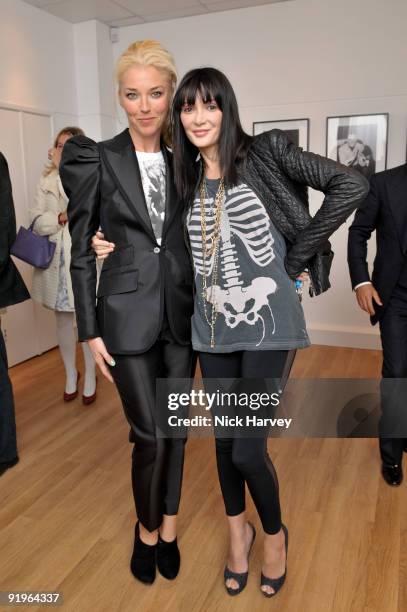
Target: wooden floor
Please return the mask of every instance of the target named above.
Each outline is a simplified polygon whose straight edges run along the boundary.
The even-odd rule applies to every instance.
[[[277,610],[287,612],[406,612],[407,606],[407,484],[392,490],[381,481],[376,440],[294,439],[270,440],[270,450],[279,475],[284,520],[290,531],[287,583],[275,599],[266,600],[258,590],[262,544],[259,536],[251,560],[248,588],[238,598],[230,598],[223,588],[222,575],[227,543],[224,512],[216,475],[212,440],[197,439],[188,441],[180,522],[181,573],[174,583],[159,576],[153,586],[143,586],[134,580],[128,568],[133,541],[134,516],[129,474],[131,446],[127,442],[128,431],[114,387],[99,377],[98,399],[95,405],[85,408],[79,400],[66,404],[62,403],[63,371],[59,353],[55,350],[10,370],[15,390],[20,463],[0,478],[0,590],[33,590],[62,591],[64,598],[63,610],[72,612],[171,611]],[[292,376],[305,377],[379,377],[380,352],[316,346],[298,353]],[[259,521],[249,501],[248,512],[260,532]]]

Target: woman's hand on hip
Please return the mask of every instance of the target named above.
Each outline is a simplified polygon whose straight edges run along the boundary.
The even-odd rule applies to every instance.
[[[101,337],[96,337],[87,341],[95,361],[102,373],[110,382],[114,382],[109,370],[106,364],[113,366],[115,365],[115,361],[109,354],[103,341]]]
[[[298,280],[304,283],[309,280],[309,276],[308,272],[304,271],[299,275],[297,276],[296,280]]]
[[[115,249],[115,244],[104,240],[104,234],[99,230],[92,238],[91,245],[95,253],[98,260],[102,260],[108,257],[111,252]]]

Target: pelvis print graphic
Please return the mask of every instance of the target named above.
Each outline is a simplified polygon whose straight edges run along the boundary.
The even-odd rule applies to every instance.
[[[255,196],[246,186],[241,185],[233,190],[228,190],[227,200],[223,207],[221,221],[221,237],[219,267],[219,285],[207,287],[206,300],[215,304],[217,312],[223,315],[227,326],[233,328],[243,323],[253,326],[260,320],[262,324],[262,330],[257,347],[263,341],[265,334],[265,320],[261,313],[262,309],[266,309],[263,314],[270,313],[272,325],[271,333],[275,334],[275,322],[268,298],[277,290],[277,283],[269,276],[258,276],[245,286],[242,276],[241,266],[236,249],[236,237],[243,244],[251,260],[261,268],[267,266],[275,257],[272,246],[274,241],[270,232],[270,223],[267,213]],[[197,273],[203,275],[203,266],[201,240],[191,240],[196,270]],[[206,201],[207,219],[207,239],[209,245],[212,239],[213,225],[210,213],[210,203]],[[205,262],[208,277],[212,271],[214,256]]]

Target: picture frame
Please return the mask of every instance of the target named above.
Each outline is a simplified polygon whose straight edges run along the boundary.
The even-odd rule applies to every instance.
[[[307,118],[300,118],[298,119],[277,120],[257,122],[253,122],[253,134],[254,136],[266,131],[274,129],[279,129],[285,132],[289,138],[296,146],[300,146],[303,150],[308,151],[309,149],[309,130],[310,120]]]
[[[326,156],[347,166],[354,168],[369,179],[373,174],[386,169],[387,165],[388,133],[388,127],[389,113],[376,113],[360,115],[344,115],[326,118]]]

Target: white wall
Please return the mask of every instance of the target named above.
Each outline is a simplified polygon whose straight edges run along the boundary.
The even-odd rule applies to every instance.
[[[117,120],[115,106],[113,70],[113,55],[108,26],[92,19],[91,21],[79,23],[74,26],[74,44],[79,123],[90,137],[98,141],[112,137],[116,132]]]
[[[41,111],[51,111],[54,117],[55,129],[77,120],[77,105],[75,71],[73,57],[73,25],[18,0],[0,0],[0,102]]]
[[[18,0],[0,0],[0,105],[49,113],[52,117],[55,132],[67,125],[80,125],[91,138],[99,139],[111,137],[116,131],[116,117],[113,81],[113,59],[108,26],[94,20],[74,25]]]
[[[181,76],[188,69],[201,65],[213,65],[225,71],[235,87],[245,128],[251,134],[253,121],[276,120],[303,117],[310,117],[310,150],[325,155],[325,117],[338,114],[390,113],[388,168],[405,162],[407,119],[407,48],[406,42],[407,2],[402,0],[294,0],[288,2],[129,27],[120,29],[120,41],[112,46],[115,60],[132,41],[144,38],[157,38],[174,53]],[[304,300],[309,331],[314,342],[363,347],[379,346],[376,328],[371,328],[365,315],[357,309],[350,287],[346,262],[347,231],[344,226],[333,238],[336,255],[332,273],[333,289],[321,297]],[[311,201],[314,210],[321,200],[318,194],[313,193]],[[121,130],[125,124],[123,119],[118,126]]]

